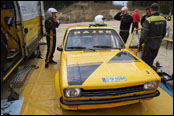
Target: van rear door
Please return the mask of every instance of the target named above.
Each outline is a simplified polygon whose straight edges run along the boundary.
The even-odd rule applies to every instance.
[[[25,55],[28,57],[35,51],[33,50],[36,50],[39,44],[39,40],[40,40],[43,34],[42,31],[43,30],[42,25],[42,17],[41,6],[41,2],[39,1],[18,1],[18,2],[21,12],[23,23],[25,34],[25,41],[27,49],[28,54]]]
[[[20,28],[18,28],[18,22],[19,18],[17,18],[19,14],[18,11],[18,10],[14,1],[2,1],[1,12],[1,77],[2,77],[4,81],[7,77],[14,69],[22,60],[24,57],[23,52],[24,54],[24,50],[22,49],[21,49],[23,45],[21,43],[21,39],[22,39],[20,35],[19,36],[20,30]],[[20,21],[19,24],[20,26]]]

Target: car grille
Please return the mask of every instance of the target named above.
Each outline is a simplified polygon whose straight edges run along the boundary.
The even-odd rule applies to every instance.
[[[112,89],[105,89],[91,90],[82,90],[81,98],[82,97],[91,97],[106,96],[115,96],[127,94],[133,93],[137,92],[144,91],[144,85],[138,85],[140,86],[135,86],[122,88]]]

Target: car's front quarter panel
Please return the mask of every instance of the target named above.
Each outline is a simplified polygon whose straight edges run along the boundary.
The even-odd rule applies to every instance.
[[[151,67],[147,64],[140,58],[131,52],[129,50],[128,52],[136,58],[146,67],[147,67],[147,69],[153,74],[153,78],[154,76],[158,82],[159,80],[159,85],[161,81],[161,80],[160,76],[154,71],[155,70],[151,68],[153,67]],[[139,67],[141,68],[140,65]]]
[[[66,56],[64,51],[62,51],[60,57],[60,67],[58,72],[56,72],[55,78],[55,82],[56,90],[58,97],[59,100],[61,96],[62,98],[63,92],[63,88],[68,86],[69,85],[65,85],[67,80],[65,77],[67,76],[67,73],[66,68],[67,70],[66,61]]]
[[[62,53],[60,63],[61,61],[60,65],[61,63],[60,67],[60,71],[59,69],[60,73],[60,77],[61,87],[62,88],[68,87],[68,82],[67,75],[68,77],[67,70],[67,64],[66,60],[67,62],[66,53],[64,50]]]
[[[60,99],[62,95],[60,85],[60,77],[59,72],[60,71],[56,72],[55,78],[55,82],[56,94],[57,92],[58,99]]]

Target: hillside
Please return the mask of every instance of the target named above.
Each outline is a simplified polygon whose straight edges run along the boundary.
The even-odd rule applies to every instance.
[[[63,8],[60,9],[58,15],[58,17],[60,21],[62,24],[67,23],[73,23],[82,22],[93,21],[95,16],[99,14],[103,15],[108,21],[113,19],[116,13],[119,12],[122,7],[123,6],[117,6],[112,4],[112,1],[95,2],[93,1],[78,1],[70,5],[62,5]],[[141,17],[145,14],[144,7],[136,7],[139,11]],[[133,7],[134,8],[129,8],[129,14],[132,14],[135,8]],[[58,3],[53,4],[55,5],[51,5],[51,7],[56,7]],[[60,4],[59,5],[60,7]]]
[[[59,16],[58,16],[61,23],[73,23],[80,22],[93,21],[95,16],[99,14],[103,15],[106,19],[107,20],[113,20],[113,18],[117,12],[119,12],[122,7],[123,6],[119,6],[113,5],[111,1],[101,2],[97,2],[91,1],[87,2],[79,1],[67,7],[65,7],[59,11]],[[142,16],[144,14],[144,10],[139,10],[140,15]],[[131,14],[132,14],[133,10],[132,9],[128,12]]]
[[[95,16],[99,14],[103,15],[106,19],[107,20],[112,20],[114,16],[122,7],[123,6],[118,6],[112,5],[112,3],[111,1],[107,2],[101,2],[97,3],[92,1],[86,2],[78,1],[80,2],[77,2],[71,5],[60,10],[58,15],[59,19],[61,22],[62,23],[73,23],[80,22],[93,21]]]

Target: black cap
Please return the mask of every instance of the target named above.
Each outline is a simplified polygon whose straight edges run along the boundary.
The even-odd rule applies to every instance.
[[[161,7],[157,4],[159,3],[154,3],[152,4],[151,4],[150,8],[159,9]]]

